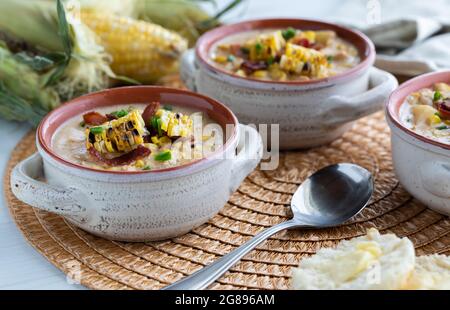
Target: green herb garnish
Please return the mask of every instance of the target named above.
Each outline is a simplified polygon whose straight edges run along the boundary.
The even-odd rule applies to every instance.
[[[147,170],[145,171],[151,170],[151,167],[150,166],[146,166],[141,170]]]
[[[296,30],[290,27],[286,29],[287,30],[282,31],[282,35],[283,37],[286,41],[294,37],[295,37],[296,33]]]
[[[113,115],[118,118],[124,117],[124,116],[128,115],[128,111],[124,109],[110,113]]]
[[[269,65],[271,65],[275,62],[275,58],[272,56],[270,56],[267,61],[268,66]]]
[[[101,134],[103,131],[104,130],[103,127],[91,127],[90,129],[90,133],[95,134]]]
[[[255,44],[255,50],[257,54],[260,54],[263,50],[263,46],[262,44],[258,42],[258,43]]]
[[[158,135],[161,136],[162,136],[162,131],[161,126],[162,122],[160,118],[158,116],[157,121],[157,125]]]
[[[164,110],[171,111],[173,110],[173,107],[170,105],[164,105],[163,108]]]
[[[250,52],[250,50],[246,47],[241,47],[240,50],[242,53],[248,55]]]
[[[170,150],[165,150],[155,155],[154,158],[157,161],[166,161],[171,160],[172,157],[171,152]]]
[[[442,125],[435,128],[438,130],[444,130],[449,129],[449,127],[445,125]]]
[[[326,57],[328,58],[327,59],[328,63],[332,63],[334,61],[334,57],[330,55]]]
[[[158,134],[158,136],[162,136],[161,121],[160,117],[157,116],[153,116],[151,119],[151,125],[153,129],[157,130]]]
[[[442,92],[436,91],[435,91],[433,99],[434,102],[436,102],[442,99],[443,97],[444,96],[440,93]]]
[[[84,128],[86,125],[84,121],[81,121],[79,124],[79,126]]]

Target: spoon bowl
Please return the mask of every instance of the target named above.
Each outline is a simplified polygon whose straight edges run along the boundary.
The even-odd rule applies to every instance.
[[[372,196],[373,188],[373,181],[370,172],[357,165],[344,163],[326,167],[316,172],[301,184],[293,196],[291,203],[292,219],[273,226],[263,231],[238,248],[224,256],[212,264],[177,282],[164,288],[166,290],[183,290],[204,289],[222,275],[245,255],[259,244],[274,234],[285,229],[302,228],[322,228],[340,225],[359,213],[367,204]]]
[[[326,167],[318,171],[305,180],[292,197],[291,208],[293,215],[293,221],[297,221],[300,224],[313,226],[317,228],[322,227],[330,227],[338,225],[348,220],[360,212],[366,206],[372,195],[373,189],[373,181],[370,172],[365,169],[353,164],[344,163]]]

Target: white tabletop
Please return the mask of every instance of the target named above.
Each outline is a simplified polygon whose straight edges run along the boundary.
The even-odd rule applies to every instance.
[[[3,195],[0,201],[0,289],[83,289],[80,285],[69,284],[64,274],[51,264],[28,244],[11,219]],[[353,13],[343,7],[344,1],[334,0],[322,0],[318,1],[302,0],[250,0],[247,10],[239,19],[246,19],[264,17],[294,17],[317,18],[325,19],[330,18],[336,19],[337,16],[353,16],[354,22],[360,25],[366,20],[368,2],[374,4],[374,0],[351,0]],[[16,144],[30,128],[28,125],[11,122],[0,119],[0,168],[4,173],[5,167],[11,152]],[[412,1],[404,1],[404,4],[411,5]],[[0,186],[3,194],[3,185],[1,181]],[[217,1],[224,4],[229,1]],[[346,5],[351,1],[345,1]],[[418,1],[419,5],[424,1]]]

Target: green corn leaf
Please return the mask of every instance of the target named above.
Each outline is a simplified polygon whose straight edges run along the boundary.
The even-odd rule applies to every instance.
[[[44,56],[38,56],[40,55],[32,56],[31,56],[24,52],[21,52],[14,55],[14,56],[18,61],[28,65],[29,66],[34,70],[39,72],[42,71],[47,70],[51,68],[55,65],[54,61]]]
[[[63,43],[65,57],[59,65],[54,70],[48,77],[45,83],[45,87],[56,84],[61,78],[63,76],[66,69],[70,62],[72,55],[72,49],[73,49],[69,26],[65,13],[64,7],[61,0],[57,0],[57,11],[58,19],[59,35]]]

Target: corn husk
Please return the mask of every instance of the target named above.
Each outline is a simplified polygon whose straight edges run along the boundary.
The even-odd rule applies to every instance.
[[[0,115],[5,118],[11,120],[28,121],[36,126],[39,121],[46,113],[60,104],[60,99],[58,93],[51,87],[44,86],[44,77],[35,72],[30,66],[19,61],[6,47],[6,45],[0,42]]]
[[[72,11],[66,11],[66,16],[69,27],[69,35],[72,42],[71,59],[58,81],[56,86],[62,98],[66,100],[78,95],[105,88],[109,86],[109,79],[115,77],[109,66],[111,59],[98,42],[96,35],[80,20],[76,5]],[[57,8],[57,1],[51,0],[38,0],[34,1],[20,0],[0,0],[0,31],[5,32],[11,36],[22,40],[38,48],[44,53],[54,52],[61,53],[67,52],[66,45],[61,37],[61,32]]]

